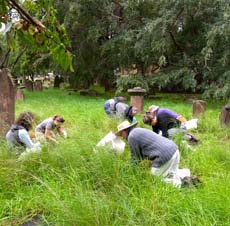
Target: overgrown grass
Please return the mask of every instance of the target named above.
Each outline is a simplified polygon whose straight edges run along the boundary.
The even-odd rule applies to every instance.
[[[199,128],[192,133],[201,139],[202,143],[195,147],[195,151],[189,151],[181,146],[181,167],[189,167],[193,174],[199,175],[204,184],[201,188],[178,189],[163,183],[157,178],[152,177],[149,172],[149,168],[144,163],[134,168],[130,162],[129,148],[120,157],[108,150],[102,150],[96,154],[92,151],[96,143],[111,130],[115,132],[117,123],[106,117],[103,108],[104,99],[100,97],[90,98],[77,95],[69,95],[63,91],[49,90],[43,92],[26,93],[24,102],[17,102],[16,109],[17,114],[23,111],[32,111],[36,113],[37,121],[56,114],[62,114],[66,120],[65,125],[68,131],[69,139],[61,140],[59,145],[48,145],[44,147],[41,153],[36,153],[21,161],[8,153],[4,139],[1,141],[0,154],[0,225],[20,225],[38,215],[40,219],[39,225],[78,225],[82,226],[129,225],[155,225],[160,226],[203,225],[230,225],[230,178],[229,174],[230,166],[230,133],[229,128],[220,128],[218,120],[218,115],[222,105],[218,103],[208,103],[206,114],[199,122]],[[171,98],[167,96],[163,98],[144,102],[146,107],[151,104],[156,104],[179,112],[188,118],[191,118],[192,108],[190,104],[182,102],[180,98]],[[146,127],[142,122],[139,114],[139,126]]]

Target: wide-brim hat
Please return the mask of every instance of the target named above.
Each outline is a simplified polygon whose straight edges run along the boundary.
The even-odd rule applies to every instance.
[[[126,120],[124,121],[117,126],[118,131],[114,133],[116,134],[114,135],[117,135],[122,131],[134,126],[139,122],[130,123],[130,122]]]

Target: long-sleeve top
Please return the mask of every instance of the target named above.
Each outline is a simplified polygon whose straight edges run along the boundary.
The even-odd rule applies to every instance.
[[[127,138],[131,153],[131,158],[134,160],[148,159],[152,161],[152,166],[156,168],[157,168],[161,166],[171,159],[173,155],[178,149],[178,147],[173,141],[159,135],[150,130],[143,128],[133,128],[129,133]]]
[[[40,148],[40,143],[34,143],[31,139],[28,132],[24,127],[16,125],[12,125],[11,128],[6,135],[7,142],[11,147],[14,146],[22,147],[30,149],[36,148]]]
[[[118,118],[124,118],[125,116],[126,110],[128,107],[128,105],[124,103],[120,102],[119,102],[115,104],[115,110],[117,119]]]
[[[168,130],[172,128],[176,128],[180,126],[180,122],[177,119],[177,117],[180,115],[168,109],[163,108],[159,108],[156,115],[157,117],[157,122],[152,128],[155,133],[159,133],[161,129],[163,137],[168,137]]]

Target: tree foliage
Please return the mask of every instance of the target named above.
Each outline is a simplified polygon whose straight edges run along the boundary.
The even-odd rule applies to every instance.
[[[177,90],[193,92],[203,92],[207,97],[224,98],[229,98],[229,48],[225,48],[229,43],[229,27],[230,3],[224,0],[218,0],[214,1],[210,0],[161,0],[157,1],[151,0],[121,0],[107,1],[79,0],[77,1],[56,1],[56,5],[60,15],[64,16],[63,20],[71,40],[73,50],[75,54],[75,65],[77,72],[77,76],[82,77],[91,82],[100,75],[107,77],[113,74],[114,68],[126,68],[135,63],[140,70],[140,75],[146,79],[147,73],[149,66],[154,65],[160,67],[160,74],[151,79],[151,84],[165,90]],[[117,82],[120,86],[122,78]],[[211,91],[214,86],[215,92]]]
[[[46,49],[52,55],[52,59],[61,64],[64,69],[68,70],[73,52],[73,66],[75,71],[71,75],[77,85],[88,86],[96,80],[111,85],[117,80],[113,70],[120,68],[128,68],[133,64],[137,65],[140,80],[149,81],[147,85],[150,89],[154,87],[169,91],[178,90],[176,91],[199,92],[210,98],[229,98],[230,94],[229,70],[230,66],[230,53],[227,47],[230,43],[230,28],[229,24],[230,10],[230,2],[223,0],[158,0],[100,0],[96,1],[90,0],[78,0],[30,1],[26,0],[23,4],[30,14],[35,16],[47,29],[38,29],[37,33],[33,22],[25,32],[21,23],[16,33],[17,41],[23,47],[28,43],[40,52],[34,62],[40,62],[42,58],[47,61]],[[148,79],[149,67],[154,66],[160,68],[160,72]],[[5,12],[10,9],[7,4],[2,4],[1,11]],[[10,41],[9,46],[14,47],[14,41]],[[117,84],[122,85],[122,81],[120,77]],[[124,78],[124,89],[127,84]],[[67,33],[70,41],[68,42]]]
[[[54,9],[52,0],[46,1],[47,0],[35,1],[26,0],[22,2],[14,0],[6,0],[1,4],[0,11],[0,22],[4,23],[9,30],[6,29],[6,39],[8,44],[7,49],[8,52],[19,54],[19,55],[26,51],[27,56],[23,62],[24,65],[28,61],[27,67],[31,67],[31,70],[37,68],[36,66],[42,67],[43,64],[48,58],[61,66],[65,70],[72,70],[72,55],[70,51],[70,44],[64,28],[58,21],[56,17],[56,10]],[[1,67],[9,66],[4,59],[1,65]],[[9,56],[8,54],[5,59]]]

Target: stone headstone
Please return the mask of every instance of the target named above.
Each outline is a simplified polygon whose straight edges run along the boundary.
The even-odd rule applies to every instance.
[[[195,100],[193,103],[193,117],[199,117],[204,115],[206,110],[206,102],[202,100]]]
[[[142,87],[135,87],[132,89],[128,89],[128,92],[131,97],[130,101],[130,105],[136,107],[138,112],[140,113],[140,112],[142,113],[143,112],[144,100],[144,96],[146,92],[146,90],[141,88]]]
[[[30,80],[26,79],[25,82],[25,86],[28,91],[33,91],[33,82]]]
[[[0,134],[3,135],[7,132],[11,125],[14,121],[15,107],[15,86],[9,71],[7,70],[9,69],[4,69],[0,70]]]
[[[220,124],[223,126],[230,126],[230,105],[228,104],[229,105],[225,105],[222,109],[220,116]]]
[[[16,89],[15,99],[21,101],[25,100],[24,99],[24,95],[21,89],[19,88]]]
[[[33,84],[33,87],[34,91],[42,91],[43,89],[43,85],[41,80],[35,80]]]

